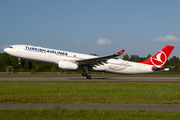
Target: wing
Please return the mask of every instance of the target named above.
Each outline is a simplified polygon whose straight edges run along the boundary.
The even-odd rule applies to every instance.
[[[79,65],[85,65],[92,66],[99,65],[103,65],[103,63],[107,63],[107,59],[108,60],[115,57],[119,56],[123,54],[125,50],[122,50],[117,53],[112,55],[111,55],[100,57],[93,58],[89,59],[81,60],[74,61]]]

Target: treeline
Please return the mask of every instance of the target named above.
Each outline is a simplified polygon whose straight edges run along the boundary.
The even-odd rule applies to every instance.
[[[0,52],[0,72],[5,72],[9,71],[18,72],[51,72],[49,71],[54,72],[63,72],[63,70],[59,69],[57,65],[45,63],[32,61],[21,59],[21,63],[19,66],[19,62],[18,58],[11,56],[6,53],[2,53],[2,55]]]
[[[5,72],[14,70],[12,71],[15,72],[64,72],[64,70],[59,69],[57,65],[53,64],[51,64],[39,62],[32,61],[21,59],[21,63],[19,66],[19,63],[18,58],[11,56],[6,53],[0,53],[0,72]],[[168,59],[165,64],[165,66],[175,66],[175,68],[171,69],[170,68],[170,72],[180,72],[180,59],[178,57],[174,56],[173,57]],[[129,56],[126,54],[124,55],[123,56],[123,60],[133,61],[136,62],[140,62],[145,60],[151,57],[150,53],[147,57],[140,57],[137,55],[133,55]]]

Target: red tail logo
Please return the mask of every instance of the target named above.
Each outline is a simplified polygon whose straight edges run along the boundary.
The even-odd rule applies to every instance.
[[[150,58],[153,65],[156,66],[163,66],[165,63],[167,59],[167,58],[166,54],[162,51],[159,51],[159,52],[155,54],[155,55]]]
[[[153,65],[158,67],[162,67],[165,63],[171,53],[174,48],[174,46],[167,46],[169,45],[166,46],[161,50],[154,55],[150,58],[142,62],[139,62],[144,64]]]

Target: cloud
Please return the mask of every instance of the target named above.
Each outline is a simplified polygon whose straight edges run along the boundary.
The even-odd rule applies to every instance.
[[[75,45],[81,45],[85,43],[84,41],[77,41],[76,40]]]
[[[170,35],[165,36],[167,37],[161,37],[161,36],[154,39],[155,42],[176,42],[180,41],[180,39],[176,38],[177,37]]]
[[[119,33],[121,34],[113,33],[106,33],[101,36],[115,36],[113,37],[123,36],[123,34]]]
[[[58,36],[52,36],[53,40],[54,39],[58,38]]]
[[[100,46],[110,46],[112,44],[110,40],[106,38],[104,39],[101,38],[97,40],[96,44]]]

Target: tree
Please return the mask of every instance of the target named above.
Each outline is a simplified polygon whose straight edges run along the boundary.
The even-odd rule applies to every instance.
[[[10,55],[6,54],[8,53],[3,53],[2,56],[2,64],[3,62],[1,70],[2,69],[4,72],[6,68],[6,67],[12,64],[11,62],[12,62],[10,59]]]
[[[130,59],[128,60],[131,61],[136,62],[140,62],[141,61],[139,56],[137,55],[131,55]]]
[[[98,56],[97,54],[96,54],[91,54],[89,55]]]
[[[5,69],[8,69],[6,70],[9,74],[13,74],[13,66],[9,66]]]
[[[31,62],[27,60],[26,59],[23,65],[23,67],[25,71],[29,71],[31,64]]]
[[[123,60],[129,60],[129,58],[128,54],[124,54],[126,55],[123,55]]]
[[[149,54],[148,54],[146,58],[147,59],[148,59],[153,55]]]

